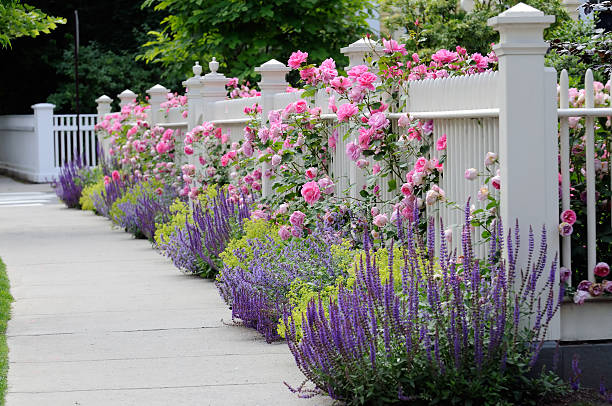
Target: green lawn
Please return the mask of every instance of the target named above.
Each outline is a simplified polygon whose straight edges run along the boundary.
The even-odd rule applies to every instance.
[[[8,349],[5,336],[6,332],[7,322],[10,317],[10,304],[12,300],[9,290],[9,282],[6,273],[6,267],[0,258],[0,405],[4,405],[4,399],[6,388],[6,379],[8,368]]]

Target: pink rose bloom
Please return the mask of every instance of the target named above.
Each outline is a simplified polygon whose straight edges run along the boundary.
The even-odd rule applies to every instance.
[[[261,186],[259,182],[255,181],[254,180],[251,186],[255,191],[259,191],[261,190]]]
[[[396,40],[391,39],[389,40],[383,39],[384,53],[388,54],[392,54],[396,52],[400,52],[403,56],[407,55],[407,52],[405,48],[405,44],[398,44]]]
[[[487,199],[489,195],[489,191],[487,187],[485,186],[484,186],[480,188],[478,192],[477,197],[479,201],[483,201]]]
[[[184,153],[187,155],[192,155],[194,152],[193,147],[190,145],[186,145],[184,148]]]
[[[464,175],[465,179],[470,180],[474,180],[478,176],[478,172],[477,169],[473,168],[470,168],[466,170]]]
[[[276,154],[272,156],[271,160],[271,164],[274,166],[276,166],[280,164],[282,159],[280,155]]]
[[[306,170],[306,177],[310,179],[314,179],[317,175],[318,171],[317,168],[311,167]]]
[[[282,240],[286,240],[290,238],[291,236],[291,227],[284,225],[278,230],[278,234],[279,236]]]
[[[368,160],[361,158],[363,159],[359,159],[356,163],[357,166],[362,169],[368,166],[369,166],[369,161],[366,161]]]
[[[438,151],[445,150],[447,147],[447,139],[446,134],[444,134],[437,140],[436,144],[436,148]]]
[[[328,104],[328,109],[334,113],[337,113],[337,107],[335,103],[335,95],[334,97],[333,95],[329,97]]]
[[[160,141],[156,146],[156,150],[159,155],[163,154],[169,151],[170,147],[165,141]]]
[[[406,196],[408,196],[412,195],[413,187],[412,185],[408,183],[404,183],[401,188],[401,192]]]
[[[358,107],[355,105],[351,103],[347,103],[342,105],[338,108],[337,115],[339,121],[346,121],[351,117],[358,113]]]
[[[113,180],[113,181],[118,182],[120,179],[120,175],[118,171],[116,170],[114,170],[111,175]]]
[[[558,227],[560,235],[563,237],[565,237],[570,236],[573,232],[573,228],[570,224],[565,222],[561,222]]]
[[[569,224],[573,226],[573,225],[576,221],[577,217],[576,213],[573,210],[569,209],[564,211],[563,211],[560,216],[561,221]]]
[[[375,216],[372,223],[378,227],[384,227],[388,222],[388,218],[386,214],[380,214],[376,216]]]
[[[425,201],[428,206],[432,205],[438,200],[440,196],[438,192],[436,190],[430,189],[426,194],[426,196]]]
[[[497,175],[491,178],[491,184],[495,189],[499,190],[501,186],[501,177],[498,175]]]
[[[444,237],[448,244],[450,244],[452,243],[452,239],[453,235],[452,229],[449,228],[444,231]]]
[[[569,268],[565,267],[561,267],[560,270],[560,279],[562,283],[565,283],[570,280],[571,276],[571,271]]]
[[[105,186],[109,185],[111,181],[111,178],[108,176],[104,176],[104,182]]]
[[[346,149],[346,153],[353,161],[357,161],[361,155],[361,149],[355,142],[351,142],[347,144]]]
[[[372,114],[368,120],[368,124],[372,129],[377,130],[388,127],[390,123],[388,119],[386,117],[385,113],[381,112],[377,112],[377,113]]]
[[[338,136],[338,130],[336,129],[335,128],[330,136],[329,135],[328,141],[328,145],[331,149],[335,149],[337,144]]]
[[[319,180],[318,183],[320,189],[323,193],[328,194],[332,194],[334,191],[334,184],[332,180],[326,177]]]
[[[498,161],[498,156],[497,154],[492,152],[488,152],[486,155],[484,162],[486,166],[489,166],[493,164]]]
[[[398,120],[398,126],[401,127],[408,127],[410,124],[410,119],[408,115],[402,115]]]
[[[365,73],[368,72],[368,67],[365,65],[358,65],[353,67],[347,72],[349,76],[349,77],[354,78],[354,79],[359,77]]]
[[[364,72],[358,79],[358,83],[364,88],[371,90],[375,90],[373,83],[377,80],[377,76],[374,74],[370,72]]]
[[[380,214],[380,210],[376,207],[372,207],[370,211],[372,216],[375,217],[379,214]]]
[[[586,291],[580,290],[575,293],[573,300],[575,304],[581,305],[584,303],[585,299],[590,298],[590,294]]]
[[[432,56],[432,60],[439,63],[440,64],[445,64],[456,61],[458,58],[458,53],[449,51],[450,50],[442,49],[438,51],[433,55]]]
[[[377,163],[375,164],[374,164],[372,168],[373,174],[378,174],[381,170],[381,168],[379,164]]]
[[[612,293],[612,281],[605,280],[603,281],[602,282],[602,286],[604,291],[610,293]]]
[[[227,155],[223,155],[220,161],[222,166],[224,167],[228,165],[230,159],[229,158]]]
[[[321,193],[317,182],[313,181],[308,182],[302,186],[301,193],[302,196],[308,204],[312,205],[313,204],[320,199]]]
[[[600,262],[595,266],[594,270],[594,274],[599,277],[606,277],[610,272],[610,268],[608,264],[604,262]]]
[[[417,172],[422,172],[426,167],[428,162],[426,158],[420,156],[414,165],[414,170]]]
[[[295,227],[302,227],[305,218],[305,214],[303,212],[299,211],[294,211],[290,216],[289,220],[291,224]]]
[[[297,238],[302,237],[303,233],[303,231],[302,227],[294,226],[291,231],[291,234],[295,237]]]
[[[360,127],[359,130],[358,142],[360,147],[364,150],[368,149],[369,148],[370,140],[371,142],[372,131],[363,127]]]
[[[254,149],[253,151],[253,146],[251,142],[245,142],[243,145],[242,150],[245,156],[247,157],[251,157],[253,155]]]
[[[297,51],[292,53],[288,61],[288,66],[293,69],[298,69],[302,63],[306,62],[308,55],[308,53],[302,52],[299,50]]]
[[[342,76],[340,76],[335,78],[330,81],[330,85],[339,93],[341,94],[345,93],[347,89],[351,86],[352,83],[350,79]]]
[[[301,99],[295,102],[295,109],[297,113],[303,113],[307,108],[308,107],[306,101],[302,99]]]

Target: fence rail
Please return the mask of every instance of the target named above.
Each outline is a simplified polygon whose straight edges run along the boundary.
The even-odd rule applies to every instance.
[[[94,166],[98,164],[97,149],[97,137],[94,130],[97,120],[97,114],[81,114],[79,120],[79,126],[77,126],[77,114],[53,115],[54,164],[57,169],[65,163],[80,156],[86,166]]]

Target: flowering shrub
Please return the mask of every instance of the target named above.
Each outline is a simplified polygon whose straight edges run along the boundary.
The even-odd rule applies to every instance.
[[[448,252],[442,235],[438,254],[442,275],[436,275],[431,266],[435,251],[433,222],[429,223],[427,244],[419,239],[414,223],[408,225],[402,240],[405,266],[401,268],[401,287],[397,290],[394,273],[390,271],[388,281],[383,281],[379,275],[379,267],[372,258],[369,244],[365,244],[365,257],[360,265],[353,290],[340,287],[337,299],[323,303],[322,299],[311,301],[302,321],[303,338],[297,337],[294,323],[290,323],[287,335],[289,346],[300,369],[316,388],[310,391],[303,386],[293,389],[305,397],[321,391],[350,404],[382,404],[404,402],[417,404],[421,402],[445,404],[471,402],[475,404],[502,404],[510,399],[522,404],[531,403],[559,388],[558,379],[552,375],[528,375],[536,361],[549,323],[559,307],[563,294],[556,298],[553,293],[556,270],[555,262],[546,270],[546,235],[543,231],[539,255],[534,252],[534,237],[530,235],[530,255],[534,262],[519,274],[516,265],[519,244],[518,237],[504,241],[500,225],[492,239],[489,258],[484,263],[474,258],[467,211],[463,234],[463,261]],[[510,253],[508,264],[499,261],[496,254],[506,242]],[[536,285],[543,276],[545,281],[543,291],[536,291]]]
[[[166,223],[169,219],[170,213],[169,208],[176,195],[173,193],[172,189],[162,187],[161,183],[152,181],[135,184],[122,196],[114,202],[109,214],[112,221],[128,232],[133,234],[138,238],[144,238],[152,240],[154,236],[157,223]]]
[[[167,115],[170,110],[174,108],[179,110],[183,118],[188,118],[187,101],[187,95],[179,95],[175,92],[176,93],[167,93],[167,101],[161,103],[160,107],[164,110]]]
[[[217,279],[217,285],[222,296],[232,310],[232,317],[239,319],[247,326],[257,329],[269,342],[280,338],[277,331],[277,323],[289,310],[288,294],[292,285],[300,282],[308,285],[315,291],[322,291],[326,286],[335,284],[336,278],[344,276],[345,272],[335,261],[329,246],[322,241],[313,236],[286,242],[278,241],[268,236],[262,239],[248,239],[251,251],[250,255],[237,249],[234,254],[243,261],[240,266],[233,267],[225,266]],[[247,255],[251,258],[245,261]]]
[[[226,85],[226,89],[228,92],[228,98],[232,99],[241,98],[260,96],[261,92],[255,89],[250,87],[250,83],[247,81],[241,84],[238,78],[234,77],[229,79]]]

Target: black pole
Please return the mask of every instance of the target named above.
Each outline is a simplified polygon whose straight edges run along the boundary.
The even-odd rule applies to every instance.
[[[76,33],[75,38],[75,74],[76,108],[77,134],[76,142],[78,154],[81,154],[79,142],[80,138],[80,118],[79,95],[79,72],[78,68],[79,54],[79,45],[80,41],[79,34],[79,26],[78,11],[76,10],[74,11],[75,17],[75,29]],[[72,158],[77,158],[76,156]]]

